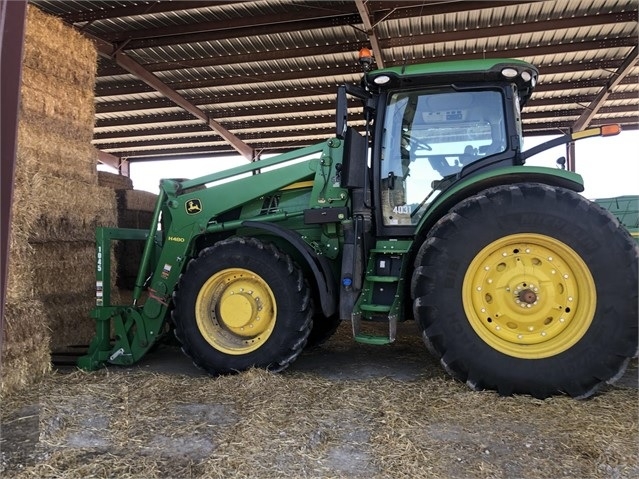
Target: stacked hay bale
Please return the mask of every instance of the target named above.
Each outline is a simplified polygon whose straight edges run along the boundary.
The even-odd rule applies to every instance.
[[[134,190],[131,180],[127,177],[106,172],[98,172],[98,184],[114,188],[117,199],[117,226],[123,228],[149,229],[158,195],[140,190]],[[117,266],[117,286],[122,289],[133,290],[144,246],[144,241],[125,241],[116,243],[115,253]]]
[[[116,222],[116,200],[112,189],[98,186],[96,167],[97,153],[91,144],[94,120],[94,89],[97,56],[93,44],[62,22],[29,6],[26,27],[14,193],[12,209],[12,226],[2,352],[2,391],[15,390],[36,380],[50,369],[50,351],[76,344],[87,344],[95,330],[95,322],[88,317],[94,302],[95,266],[95,227],[100,226],[114,226]]]
[[[129,177],[118,174],[111,173],[104,171],[97,171],[98,179],[98,185],[111,188],[115,190],[133,190],[133,182]]]

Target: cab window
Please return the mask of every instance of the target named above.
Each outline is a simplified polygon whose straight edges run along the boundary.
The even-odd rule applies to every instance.
[[[505,151],[507,147],[502,94],[498,91],[481,91],[422,90],[389,94],[383,129],[381,160],[381,194],[383,222],[387,226],[416,224],[422,215],[426,205],[435,198],[442,180],[459,172],[462,167],[482,158]]]

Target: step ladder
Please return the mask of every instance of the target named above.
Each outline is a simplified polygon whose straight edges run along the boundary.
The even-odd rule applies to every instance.
[[[354,338],[357,342],[376,345],[389,344],[395,342],[398,318],[404,305],[404,283],[406,256],[412,244],[411,240],[379,240],[370,252],[361,293],[353,309],[351,317]],[[363,331],[363,323],[380,322],[388,322],[388,335],[381,335]]]

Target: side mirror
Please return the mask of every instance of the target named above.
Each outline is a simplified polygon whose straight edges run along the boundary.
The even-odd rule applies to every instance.
[[[556,160],[557,167],[563,170],[567,169],[566,168],[566,158],[562,156]]]
[[[340,139],[344,139],[346,134],[347,124],[347,105],[346,86],[341,84],[338,88],[336,103],[336,137]]]

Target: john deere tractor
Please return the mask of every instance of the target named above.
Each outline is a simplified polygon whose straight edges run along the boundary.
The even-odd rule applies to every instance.
[[[382,345],[395,341],[397,322],[415,319],[428,349],[451,375],[475,389],[495,389],[501,394],[525,393],[541,398],[563,393],[582,399],[621,375],[638,348],[638,248],[625,227],[610,212],[581,196],[582,177],[564,169],[525,166],[528,158],[548,148],[584,138],[619,133],[618,125],[604,126],[566,135],[524,152],[521,110],[539,78],[537,68],[523,61],[500,59],[422,64],[367,71],[359,85],[344,85],[337,90],[335,136],[322,143],[193,180],[162,180],[152,223],[148,230],[98,228],[97,237],[96,335],[79,366],[93,370],[106,364],[129,365],[141,359],[166,331],[173,331],[194,363],[215,376],[258,367],[281,372],[308,346],[327,340],[343,320],[351,323],[355,341]],[[110,242],[127,240],[145,241],[131,305],[111,305]],[[361,105],[361,116],[349,124],[347,113],[352,104]]]

